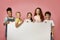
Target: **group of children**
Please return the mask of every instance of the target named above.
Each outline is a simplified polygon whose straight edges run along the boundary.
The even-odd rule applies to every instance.
[[[6,10],[8,15],[5,19],[4,21],[4,25],[7,25],[11,20],[11,22],[15,21],[15,25],[17,28],[24,22],[37,22],[38,23],[43,22],[47,23],[48,21],[51,25],[52,31],[53,34],[53,29],[55,25],[54,24],[53,20],[49,19],[51,18],[51,13],[49,11],[45,12],[45,13],[44,17],[41,9],[42,8],[37,7],[39,8],[36,8],[34,13],[34,17],[32,19],[32,13],[30,12],[27,13],[27,16],[24,21],[21,19],[21,13],[20,12],[16,12],[16,18],[12,16],[12,9],[11,8],[7,8],[7,10]],[[6,28],[7,28],[7,27],[6,26]]]

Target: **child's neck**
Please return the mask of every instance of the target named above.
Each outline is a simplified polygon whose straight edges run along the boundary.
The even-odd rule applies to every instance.
[[[21,18],[16,17],[16,18],[20,19]]]
[[[50,20],[48,17],[46,20]]]
[[[19,19],[21,19],[20,17]]]
[[[14,16],[7,16],[11,18]]]
[[[36,15],[39,16],[39,14]]]
[[[26,18],[29,19],[31,18]]]
[[[39,16],[41,15],[37,15],[35,16]]]

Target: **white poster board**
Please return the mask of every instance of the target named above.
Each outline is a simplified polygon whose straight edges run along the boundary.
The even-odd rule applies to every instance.
[[[15,26],[15,22],[10,22],[7,26],[7,40],[50,40],[50,35],[51,27],[49,23],[30,23],[32,22],[28,23],[24,22],[22,25],[17,28]]]

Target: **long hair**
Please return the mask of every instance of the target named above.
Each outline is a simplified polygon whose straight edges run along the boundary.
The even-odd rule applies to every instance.
[[[27,13],[27,17],[30,13],[31,17],[30,19],[31,21],[32,22],[33,22],[32,15],[32,14],[33,13],[29,12]]]
[[[45,20],[44,19],[44,18],[41,8],[39,8],[39,7],[35,9],[34,17],[35,16],[37,15],[36,11],[38,10],[36,9],[39,9],[39,13],[41,21]]]

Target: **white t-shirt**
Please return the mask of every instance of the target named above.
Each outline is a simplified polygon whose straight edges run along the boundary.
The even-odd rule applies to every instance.
[[[29,19],[25,19],[24,22],[28,22],[27,23],[32,21]]]
[[[52,21],[54,20],[44,20],[45,23],[50,23],[52,25],[50,26],[55,26],[54,22]]]
[[[34,16],[35,23],[36,22],[41,22],[40,16]]]
[[[4,23],[8,21],[12,21],[11,22],[15,20],[15,18],[13,17],[5,17],[4,22]]]

